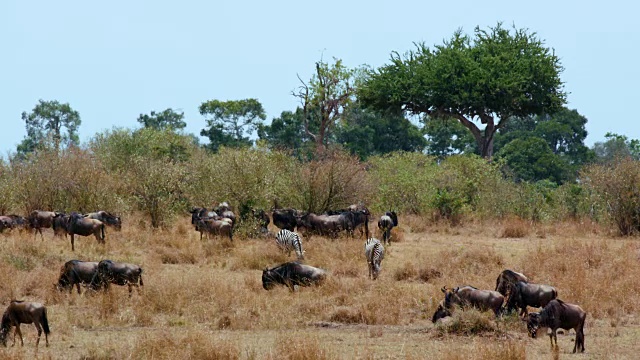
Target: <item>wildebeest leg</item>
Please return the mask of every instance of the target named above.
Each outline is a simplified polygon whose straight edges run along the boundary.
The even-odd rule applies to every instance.
[[[34,321],[34,324],[36,328],[38,334],[37,337],[36,344],[36,348],[38,347],[42,332],[42,329],[38,321]]]
[[[71,239],[72,251],[74,251],[74,233],[71,234]]]
[[[130,282],[126,285],[128,285],[129,298],[133,297],[132,296],[132,285]]]
[[[20,324],[17,324],[15,329],[14,336],[14,344],[11,346],[15,345],[15,340],[16,334],[19,335],[21,342],[21,346],[24,346],[23,338],[20,327]]]

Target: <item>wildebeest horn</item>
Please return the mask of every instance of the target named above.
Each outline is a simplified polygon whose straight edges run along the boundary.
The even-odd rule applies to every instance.
[[[446,293],[446,286],[443,286],[441,289],[442,292],[445,293]]]

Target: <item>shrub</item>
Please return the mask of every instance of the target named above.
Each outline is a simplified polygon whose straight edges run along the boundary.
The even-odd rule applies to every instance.
[[[436,328],[439,334],[447,333],[461,335],[477,335],[482,333],[498,331],[496,324],[489,316],[493,317],[493,313],[489,314],[489,312],[482,313],[476,309],[470,308],[463,310],[458,310],[453,313],[450,321],[446,321],[437,323]]]

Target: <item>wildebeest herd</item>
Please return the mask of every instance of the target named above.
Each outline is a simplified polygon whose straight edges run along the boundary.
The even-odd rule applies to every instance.
[[[270,220],[266,211],[251,209],[250,214],[258,225],[259,234],[267,238],[274,238],[275,245],[289,256],[294,252],[297,260],[265,268],[262,272],[262,285],[265,290],[271,290],[277,285],[287,286],[293,293],[299,286],[321,285],[329,275],[329,271],[302,263],[305,259],[302,235],[308,236],[312,234],[336,238],[342,231],[353,238],[357,233],[365,238],[364,253],[370,278],[376,280],[380,274],[386,246],[391,244],[391,230],[399,225],[396,212],[389,211],[378,217],[378,227],[383,241],[370,236],[369,223],[372,219],[369,211],[362,203],[343,209],[316,214],[293,209],[272,209],[272,223],[281,230],[275,234],[268,231]],[[468,285],[450,289],[443,287],[444,298],[439,304],[432,318],[434,323],[452,315],[457,309],[474,308],[484,311],[491,310],[497,317],[516,310],[526,324],[530,336],[535,338],[540,327],[550,328],[551,347],[557,346],[556,329],[575,329],[576,339],[573,352],[584,351],[584,328],[586,313],[577,305],[565,303],[558,298],[558,291],[552,286],[532,283],[525,275],[509,270],[505,270],[497,277],[495,290],[481,290]],[[105,244],[105,225],[120,230],[122,223],[121,218],[106,211],[102,211],[86,214],[73,213],[69,214],[35,210],[26,217],[14,215],[0,216],[0,232],[5,229],[31,229],[43,237],[42,228],[52,228],[55,236],[71,236],[72,252],[74,249],[74,235],[94,235],[99,243]],[[110,284],[127,285],[130,297],[133,287],[143,286],[142,267],[105,259],[98,262],[74,260],[67,261],[61,268],[58,283],[54,285],[58,290],[72,292],[74,287],[81,294],[81,285],[95,291],[102,289],[108,290]],[[47,346],[50,331],[45,308],[43,304],[12,300],[3,315],[0,330],[0,341],[4,346],[11,328],[15,326],[14,343],[16,334],[22,339],[20,323],[34,324],[38,332],[37,346],[44,331]],[[191,222],[200,237],[214,235],[233,241],[233,230],[238,219],[228,203],[224,202],[212,208],[196,207],[191,209]],[[539,312],[528,313],[528,307],[542,308]]]

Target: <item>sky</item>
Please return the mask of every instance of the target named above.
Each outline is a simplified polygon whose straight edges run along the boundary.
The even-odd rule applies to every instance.
[[[138,115],[171,108],[184,112],[187,132],[197,134],[207,125],[197,109],[202,102],[215,99],[224,101],[257,98],[267,113],[267,124],[283,111],[296,109],[300,102],[290,94],[300,85],[298,78],[310,80],[316,61],[340,58],[348,68],[365,64],[376,67],[387,64],[391,53],[412,50],[417,41],[432,46],[450,38],[458,28],[471,35],[475,27],[487,28],[500,22],[533,31],[560,57],[564,70],[561,76],[568,94],[568,107],[587,117],[587,146],[602,140],[608,131],[640,140],[640,128],[633,119],[632,104],[638,99],[640,35],[637,19],[640,3],[629,1],[464,1],[350,1],[346,0],[298,1],[155,1],[2,0],[0,4],[0,156],[12,152],[27,134],[21,112],[30,112],[40,99],[68,103],[81,115],[80,138],[84,143],[97,133],[116,127],[139,128]]]

